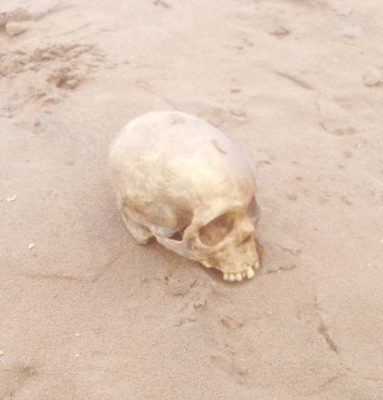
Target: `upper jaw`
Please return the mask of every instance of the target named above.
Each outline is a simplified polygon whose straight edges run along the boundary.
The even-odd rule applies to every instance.
[[[261,267],[259,261],[257,261],[254,266],[247,266],[246,268],[239,272],[224,272],[223,274],[223,278],[224,280],[232,282],[237,281],[242,281],[244,278],[251,279],[255,276],[255,270]]]

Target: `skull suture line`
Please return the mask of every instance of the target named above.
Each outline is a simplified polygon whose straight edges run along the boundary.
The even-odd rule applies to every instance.
[[[199,262],[208,268],[215,268],[222,271],[225,280],[236,281],[254,277],[254,269],[260,265],[255,236],[255,226],[257,218],[257,207],[255,199],[255,180],[246,159],[237,147],[217,129],[202,120],[184,113],[176,112],[153,112],[133,120],[124,127],[111,145],[109,155],[109,164],[113,183],[122,217],[127,228],[139,243],[144,244],[153,236],[158,242],[174,252]]]

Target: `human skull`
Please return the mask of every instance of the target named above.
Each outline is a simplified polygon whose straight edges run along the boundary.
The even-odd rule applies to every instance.
[[[223,272],[224,280],[240,281],[244,278],[252,278],[260,264],[255,235],[255,226],[258,212],[255,197],[255,181],[247,161],[238,148],[220,131],[202,120],[187,114],[172,111],[149,113],[133,120],[123,128],[111,145],[109,155],[109,164],[112,180],[121,214],[127,228],[139,243],[144,244],[152,237],[169,249],[181,255],[200,262],[207,268],[215,268]]]

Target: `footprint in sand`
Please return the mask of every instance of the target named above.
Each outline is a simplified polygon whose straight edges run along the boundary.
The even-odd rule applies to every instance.
[[[238,384],[243,385],[249,385],[251,380],[249,367],[247,365],[247,360],[251,359],[251,354],[249,357],[249,349],[247,346],[243,336],[243,329],[246,324],[244,319],[225,313],[214,320],[214,325],[216,333],[215,349],[214,353],[210,356],[210,362],[225,373]]]
[[[212,125],[220,129],[229,130],[239,126],[249,121],[249,116],[248,118],[247,112],[244,108],[239,106],[240,107],[231,107],[230,109],[226,109],[219,107],[206,107],[206,111],[203,111],[197,114],[198,117],[208,122]]]
[[[4,82],[15,81],[18,92],[14,94],[12,99],[8,97],[4,98],[12,112],[22,108],[33,100],[35,104],[50,105],[61,101],[64,91],[74,90],[90,79],[102,63],[104,63],[105,57],[95,44],[66,43],[62,44],[50,44],[35,48],[21,48],[10,52],[0,53],[0,76]]]
[[[327,132],[336,136],[346,136],[358,134],[358,130],[356,126],[356,122],[353,121],[353,113],[347,110],[343,107],[335,102],[327,99],[317,99],[317,108],[319,115],[319,125]]]
[[[263,249],[264,259],[262,271],[263,274],[267,274],[291,270],[297,268],[299,264],[302,251],[302,246],[293,239],[288,237],[276,237],[274,232],[272,241],[265,240],[263,243]],[[272,246],[268,244],[272,242]]]
[[[0,399],[12,399],[16,398],[19,391],[31,380],[38,375],[37,369],[33,366],[25,364],[17,364],[5,369],[0,369],[0,380],[3,384],[0,383]]]

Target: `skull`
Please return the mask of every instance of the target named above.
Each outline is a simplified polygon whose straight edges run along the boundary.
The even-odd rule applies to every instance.
[[[202,120],[187,114],[173,111],[150,113],[135,119],[123,128],[111,145],[109,155],[109,167],[118,205],[127,228],[139,243],[144,244],[152,237],[169,249],[181,255],[197,261],[208,268],[215,268],[222,271],[225,280],[236,281],[255,276],[254,270],[260,266],[257,243],[255,237],[255,227],[258,215],[258,210],[255,198],[255,181],[251,170],[245,158],[238,148],[220,131]]]

